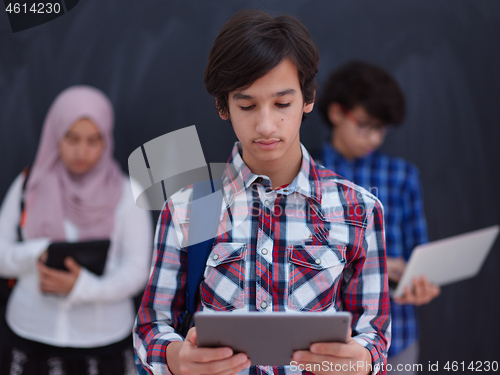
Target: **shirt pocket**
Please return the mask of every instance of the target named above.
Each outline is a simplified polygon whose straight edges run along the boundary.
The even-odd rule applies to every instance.
[[[246,243],[218,243],[213,248],[206,262],[205,277],[200,286],[200,294],[203,305],[208,306],[215,310],[222,311],[229,311],[244,307],[244,301],[245,263]]]
[[[318,245],[296,245],[288,247],[289,278],[288,279],[288,307],[294,310],[305,311],[324,311],[332,305],[340,283],[343,269],[346,262],[346,251],[345,246],[330,244]]]

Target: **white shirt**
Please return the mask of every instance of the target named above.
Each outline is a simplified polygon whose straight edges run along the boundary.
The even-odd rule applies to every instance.
[[[124,181],[123,192],[115,212],[115,226],[111,238],[111,243],[103,276],[97,276],[83,267],[70,294],[64,297],[40,293],[38,274],[36,263],[51,242],[48,238],[30,239],[17,243],[17,228],[20,218],[20,202],[24,177],[19,175],[9,189],[0,210],[0,277],[14,277],[18,279],[8,302],[6,315],[7,323],[16,334],[27,339],[51,345],[86,348],[107,345],[125,339],[131,332],[136,313],[131,297],[143,290],[148,277],[151,260],[152,236],[152,225],[149,211],[138,208],[134,202],[130,181],[127,176]],[[78,238],[78,228],[67,220],[64,225],[67,240],[74,240]]]

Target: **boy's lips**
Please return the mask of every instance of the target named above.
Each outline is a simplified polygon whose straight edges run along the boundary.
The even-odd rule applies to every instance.
[[[265,150],[269,150],[273,149],[277,146],[280,141],[279,139],[273,139],[269,140],[258,140],[254,142],[262,149]]]

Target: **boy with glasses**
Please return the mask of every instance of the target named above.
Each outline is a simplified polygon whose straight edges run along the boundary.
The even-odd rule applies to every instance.
[[[332,127],[331,140],[323,146],[321,157],[322,164],[329,169],[369,191],[380,199],[384,207],[388,274],[389,282],[398,282],[404,270],[406,262],[415,246],[428,241],[426,224],[421,196],[419,175],[416,167],[403,159],[390,156],[378,151],[387,133],[389,125],[401,124],[405,114],[405,102],[404,97],[396,81],[380,67],[362,62],[351,62],[342,66],[331,74],[318,101],[320,111],[327,124]],[[413,289],[407,288],[403,297],[391,301],[392,337],[387,361],[395,369],[398,363],[407,364],[418,363],[418,326],[416,306],[428,303],[440,293],[439,287],[428,282],[426,277],[413,279]]]

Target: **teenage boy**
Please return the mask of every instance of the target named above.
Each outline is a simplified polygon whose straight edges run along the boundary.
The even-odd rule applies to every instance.
[[[321,370],[344,369],[346,374],[382,373],[390,336],[389,306],[385,256],[382,205],[373,195],[329,171],[316,165],[300,142],[299,132],[303,117],[313,109],[315,94],[315,78],[319,56],[318,51],[304,26],[291,16],[272,17],[259,11],[243,11],[232,17],[221,30],[213,45],[205,73],[205,82],[208,92],[215,97],[217,111],[221,118],[229,120],[239,140],[234,147],[223,178],[224,201],[219,227],[200,288],[199,309],[222,311],[258,311],[264,313],[280,311],[350,311],[353,315],[352,336],[347,343],[316,343],[308,350],[294,352],[291,367],[252,366],[245,353],[234,354],[230,348],[197,348],[196,343],[196,328],[191,328],[185,338],[174,332],[185,302],[187,226],[189,222],[189,210],[185,206],[192,198],[192,187],[183,189],[168,199],[158,222],[155,243],[154,267],[138,315],[134,333],[136,352],[144,367],[154,374],[282,374],[301,373],[301,368],[319,368],[326,363]]]
[[[318,100],[320,111],[325,120],[332,128],[331,140],[324,145],[321,157],[323,165],[349,180],[363,187],[378,197],[384,206],[388,273],[389,279],[395,282],[399,280],[412,251],[416,245],[427,242],[427,230],[420,190],[420,182],[417,168],[405,160],[387,155],[377,150],[384,140],[389,125],[399,124],[403,120],[405,112],[405,100],[398,84],[388,73],[378,66],[362,62],[349,62],[331,73]],[[392,335],[389,353],[389,362],[395,370],[398,363],[405,364],[417,363],[418,355],[418,331],[416,306],[429,302],[439,294],[439,287],[431,284],[423,277],[414,279],[413,289],[407,289],[403,297],[391,301]]]

